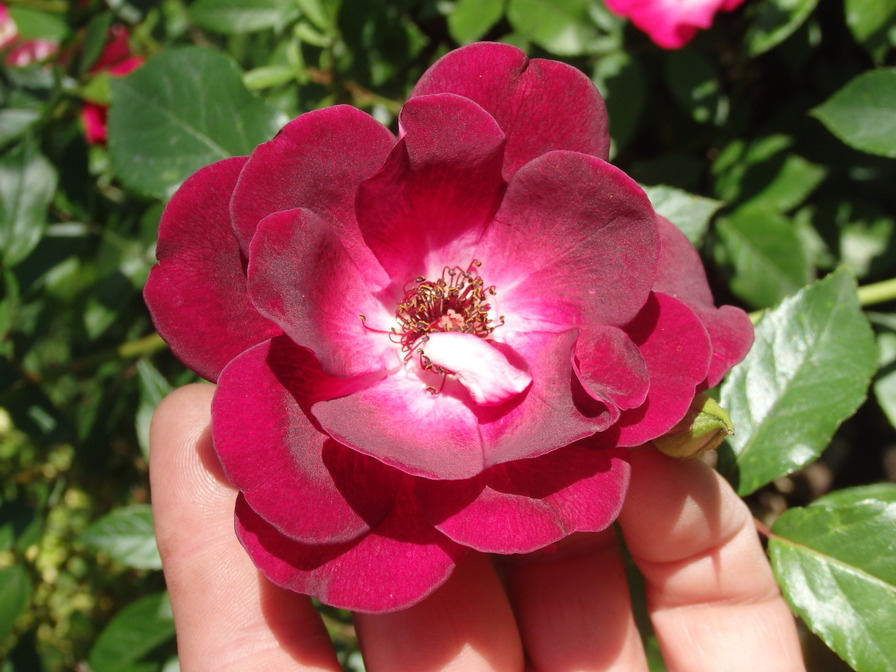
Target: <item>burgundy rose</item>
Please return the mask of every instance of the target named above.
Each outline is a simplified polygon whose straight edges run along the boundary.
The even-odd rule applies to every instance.
[[[564,63],[528,59],[510,45],[475,44],[448,54],[424,75],[401,112],[399,138],[356,108],[338,106],[301,115],[247,158],[233,158],[208,166],[183,183],[162,218],[155,266],[145,296],[159,331],[186,365],[218,384],[212,411],[214,444],[226,474],[240,493],[236,508],[236,532],[256,564],[272,581],[336,606],[373,613],[414,604],[442,584],[467,550],[506,554],[532,552],[578,531],[604,530],[619,512],[629,476],[626,449],[660,436],[682,419],[697,390],[713,385],[747,352],[753,333],[742,310],[714,307],[698,256],[677,228],[657,216],[637,184],[605,161],[609,144],[604,104],[588,78]]]

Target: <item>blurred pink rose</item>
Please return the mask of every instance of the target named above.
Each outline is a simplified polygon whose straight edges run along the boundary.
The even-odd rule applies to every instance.
[[[627,17],[659,46],[668,49],[678,49],[691,40],[699,29],[709,29],[718,11],[730,11],[742,4],[745,0],[606,0],[607,6],[616,14]]]
[[[10,14],[8,8],[4,3],[0,3],[0,50],[4,49],[12,44],[18,36],[17,26],[14,20]]]
[[[144,62],[144,58],[132,55],[129,44],[129,35],[127,29],[122,26],[113,26],[110,30],[107,44],[99,58],[89,71],[94,74],[106,72],[111,76],[123,76],[133,71]],[[81,116],[87,142],[91,144],[104,144],[107,139],[107,123],[108,105],[86,101],[83,107]]]
[[[303,114],[247,157],[227,159],[202,169],[185,182],[165,210],[145,298],[159,332],[184,363],[218,385],[212,409],[214,445],[228,478],[240,491],[236,509],[237,534],[256,565],[274,582],[336,606],[372,613],[399,609],[419,601],[448,579],[458,559],[471,549],[500,554],[526,553],[550,545],[575,532],[604,530],[618,515],[628,482],[627,448],[663,435],[683,417],[697,391],[715,384],[748,350],[753,334],[747,315],[734,307],[715,308],[698,255],[677,228],[656,215],[638,184],[606,162],[609,143],[604,103],[588,78],[571,66],[527,57],[508,45],[478,43],[449,53],[424,74],[400,114],[398,138],[368,115],[345,105]]]

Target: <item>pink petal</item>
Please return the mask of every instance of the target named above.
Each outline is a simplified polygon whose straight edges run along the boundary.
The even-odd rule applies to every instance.
[[[453,95],[443,94],[412,99],[403,106],[400,118],[402,136],[380,172],[361,184],[357,204],[358,221],[365,241],[399,287],[419,276],[439,275],[445,265],[466,267],[471,262],[470,251],[497,210],[504,188],[501,172],[505,136],[492,117],[470,100]]]
[[[312,424],[302,407],[309,402],[309,397],[335,385],[320,372],[312,355],[282,336],[252,348],[238,357],[225,368],[219,379],[212,410],[214,446],[228,479],[241,491],[254,511],[286,536],[309,543],[334,543],[354,539],[382,521],[390,511],[401,479],[400,473],[336,443]]]
[[[609,138],[605,105],[593,84],[583,73],[568,65],[556,61],[536,59],[528,60],[522,51],[509,45],[493,43],[477,43],[453,51],[441,58],[421,77],[414,89],[411,97],[442,93],[454,93],[475,101],[494,117],[507,136],[507,146],[504,165],[504,175],[507,180],[526,163],[551,150],[573,150],[606,159],[609,151]]]
[[[733,306],[715,307],[702,263],[699,256],[684,234],[674,225],[664,218],[657,217],[662,248],[654,290],[677,298],[693,310],[703,323],[709,334],[713,350],[712,359],[707,377],[707,387],[714,387],[731,368],[745,357],[753,342],[753,327],[745,311]]]
[[[498,215],[475,252],[482,265],[480,271],[487,284],[496,285],[495,314],[506,316],[505,330],[560,331],[580,325],[599,324],[621,326],[631,321],[646,301],[654,281],[659,249],[655,215],[643,191],[623,173],[603,160],[572,152],[552,152],[532,161],[513,176]]]
[[[325,430],[338,441],[410,474],[431,478],[458,479],[471,477],[486,468],[476,417],[468,394],[457,381],[433,375],[431,385],[443,387],[437,394],[426,390],[427,383],[402,369],[366,389],[345,397],[319,402],[313,406],[312,412]]]
[[[81,116],[85,131],[85,138],[88,143],[96,145],[104,144],[107,139],[107,127],[106,129],[108,107],[94,103],[86,102],[82,110]]]
[[[350,106],[340,105],[303,114],[286,125],[274,139],[256,148],[241,176],[233,197],[231,208],[236,234],[244,253],[248,253],[250,242],[260,221],[269,215],[284,210],[307,208],[335,222],[341,227],[338,232],[348,250],[373,280],[384,280],[383,276],[377,274],[377,264],[361,240],[354,214],[355,198],[358,185],[380,168],[396,140],[388,130],[368,115]]]
[[[394,316],[387,314],[371,293],[360,273],[329,222],[310,210],[299,209],[275,213],[261,221],[251,245],[248,272],[250,295],[258,309],[281,327],[296,343],[313,350],[327,374],[346,377],[398,367],[399,360],[388,334],[373,330],[359,315],[365,315],[373,325],[386,325],[394,321]]]
[[[10,14],[7,7],[4,3],[0,3],[0,50],[4,49],[14,43],[18,36],[18,31],[16,23]]]
[[[644,357],[622,328],[595,325],[582,328],[575,344],[573,366],[579,380],[588,394],[598,401],[611,404],[620,409],[627,410],[641,405],[646,397],[649,385],[649,377]]]
[[[685,304],[672,297],[658,293],[652,295],[644,309],[627,329],[631,338],[638,346],[645,360],[650,378],[650,388],[645,403],[637,409],[624,412],[618,424],[619,432],[618,445],[627,446],[638,445],[668,432],[686,413],[699,385],[705,379],[711,356],[711,349],[707,332],[698,318]]]
[[[255,513],[241,496],[236,502],[236,533],[259,569],[275,584],[312,596],[331,606],[359,612],[379,613],[403,609],[421,601],[445,582],[466,550],[443,536],[426,521],[412,495],[404,489],[390,515],[370,533],[358,540],[341,544],[317,545],[302,544],[280,534]]]
[[[502,405],[476,408],[480,423],[479,432],[482,442],[486,466],[536,457],[571,444],[576,441],[607,428],[619,415],[616,411],[588,396],[575,379],[572,367],[572,352],[577,334],[576,329],[561,333],[509,333],[504,343],[495,343],[509,358],[516,357],[525,362],[532,378],[532,384],[525,394]]]
[[[417,481],[417,492],[423,509],[438,529],[454,541],[479,551],[505,554],[530,552],[556,542],[574,532],[603,530],[615,520],[620,510],[628,483],[630,468],[625,458],[627,449],[617,448],[607,449],[590,447],[582,443],[557,450],[541,457],[502,464],[491,468],[478,477],[465,481]]]
[[[503,403],[517,396],[530,386],[532,379],[527,370],[514,366],[500,350],[481,338],[472,334],[453,332],[437,332],[429,335],[425,345],[425,354],[433,363],[454,373],[459,381],[468,391],[476,404],[491,406]]]
[[[668,49],[676,49],[683,46],[692,39],[698,29],[705,29],[711,26],[717,12],[721,10],[730,10],[741,4],[744,0],[689,0],[685,2],[681,0],[606,0],[609,9],[619,15],[629,17],[635,25],[647,34],[658,46]]]
[[[170,201],[161,220],[156,254],[159,262],[151,271],[144,292],[144,297],[157,329],[179,359],[201,376],[214,381],[227,363],[247,348],[282,333],[277,326],[259,314],[249,300],[239,247],[232,231],[229,214],[229,199],[246,158],[239,157],[224,160],[202,169],[185,181]]]

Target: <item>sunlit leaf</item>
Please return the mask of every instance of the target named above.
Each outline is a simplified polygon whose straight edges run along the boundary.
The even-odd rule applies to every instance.
[[[751,19],[746,37],[746,45],[751,56],[757,56],[771,49],[781,43],[799,28],[815,8],[819,0],[764,0],[752,6]]]
[[[896,68],[883,68],[863,73],[853,79],[824,103],[813,110],[813,114],[819,118],[831,132],[848,145],[859,150],[892,158],[896,156]]]
[[[668,219],[685,233],[692,244],[699,244],[707,230],[712,216],[724,205],[719,201],[694,195],[672,187],[660,186],[643,187],[656,212]]]
[[[852,415],[865,398],[869,380],[876,367],[877,354],[872,331],[858,304],[855,282],[846,270],[839,270],[788,299],[775,309],[767,313],[757,327],[755,343],[747,358],[732,371],[721,388],[721,404],[728,410],[735,427],[735,434],[719,452],[719,471],[734,484],[739,494],[746,495],[772,480],[807,465],[819,456],[842,421]]]
[[[149,505],[132,505],[119,508],[104,516],[94,523],[83,532],[80,538],[83,543],[94,550],[106,552],[110,557],[130,567],[142,569],[161,569],[161,563],[154,535],[151,509]]]
[[[32,142],[24,142],[0,157],[0,261],[9,266],[17,265],[36,247],[46,227],[47,211],[56,188],[57,174],[48,160],[36,150]]]
[[[114,617],[99,636],[90,652],[88,660],[92,672],[155,672],[160,669],[165,657],[158,663],[147,661],[149,655],[168,642],[173,642],[174,634],[174,626],[170,605],[167,594],[154,594],[143,597],[125,608]]]
[[[30,603],[32,588],[31,579],[26,569],[21,565],[16,564],[0,569],[0,643],[4,640],[13,632],[15,624],[19,616],[23,613]]]
[[[896,527],[896,484],[882,484],[840,491],[819,500],[807,507],[787,510],[774,524],[769,549],[775,573],[786,599],[805,623],[858,672],[879,672],[892,669],[896,654],[896,551],[892,543],[893,531]]]
[[[466,44],[482,38],[488,31],[503,15],[505,0],[458,0],[447,18],[448,27],[451,35],[459,44]]]
[[[232,61],[224,55],[207,49],[186,48],[161,52],[127,77],[115,78],[112,83],[112,103],[109,114],[109,147],[117,174],[131,188],[160,197],[168,196],[180,182],[201,167],[231,156],[248,154],[259,144],[271,138],[284,121],[280,114],[253,96],[242,83],[240,72]]]
[[[538,45],[559,56],[576,56],[607,51],[613,46],[613,41],[601,33],[590,14],[590,0],[508,0],[507,15],[510,23],[518,32],[528,37]]]
[[[229,35],[253,32],[271,28],[281,27],[298,17],[299,12],[295,2],[288,0],[199,0],[189,7],[190,17],[200,26],[211,31]]]

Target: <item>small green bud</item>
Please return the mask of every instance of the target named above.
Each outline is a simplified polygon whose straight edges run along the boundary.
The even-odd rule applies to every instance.
[[[664,454],[678,458],[695,458],[717,448],[726,437],[734,433],[733,426],[728,413],[714,400],[702,393],[696,396],[684,418],[664,436],[654,439],[652,443]]]

